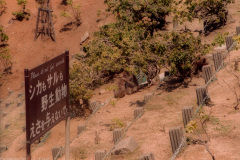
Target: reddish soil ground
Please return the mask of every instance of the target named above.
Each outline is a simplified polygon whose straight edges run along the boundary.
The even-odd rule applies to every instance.
[[[90,40],[94,31],[97,31],[101,25],[114,21],[114,17],[105,12],[106,7],[102,0],[74,0],[81,5],[81,10],[83,23],[78,28],[68,31],[60,33],[60,30],[69,20],[60,16],[60,12],[66,9],[66,6],[60,5],[60,1],[52,0],[52,6],[54,17],[54,24],[57,42],[56,43],[48,38],[42,41],[40,36],[35,42],[34,39],[38,4],[34,1],[29,1],[27,7],[31,13],[30,20],[21,22],[17,21],[8,22],[12,17],[12,12],[20,9],[15,0],[7,1],[7,10],[0,18],[0,23],[4,28],[9,37],[9,48],[11,52],[13,63],[13,74],[5,76],[1,79],[0,94],[0,98],[4,100],[0,105],[0,130],[0,145],[8,145],[8,150],[0,154],[0,158],[20,158],[24,157],[26,153],[25,142],[25,134],[27,133],[22,131],[25,121],[25,112],[24,95],[18,95],[24,93],[24,87],[21,85],[24,80],[23,72],[25,68],[32,68],[62,53],[66,50],[69,50],[71,55],[80,52],[80,40],[87,30],[90,34]],[[152,99],[144,107],[145,112],[128,130],[125,137],[133,136],[139,146],[133,153],[119,156],[113,156],[109,159],[116,160],[131,160],[138,159],[142,154],[150,152],[154,154],[156,160],[165,160],[170,158],[172,154],[169,136],[169,128],[175,126],[183,126],[182,119],[182,107],[187,106],[193,106],[197,109],[196,87],[205,85],[203,78],[199,78],[193,77],[186,86],[182,83],[173,81],[161,83]],[[203,106],[206,113],[211,113],[206,129],[210,139],[207,143],[210,150],[217,160],[225,160],[240,159],[239,147],[240,139],[239,135],[240,131],[238,123],[240,112],[233,108],[236,103],[236,97],[229,87],[235,88],[238,95],[240,94],[238,79],[231,72],[240,77],[239,71],[233,71],[234,64],[233,60],[239,58],[238,51],[231,51],[225,60],[226,67],[220,70],[216,75],[217,79],[208,86],[208,90],[211,100],[211,106]],[[71,159],[81,159],[92,160],[96,150],[104,150],[109,151],[113,144],[112,139],[111,120],[117,118],[121,120],[126,126],[130,125],[134,117],[133,113],[135,107],[143,105],[144,99],[144,95],[151,92],[155,89],[156,85],[149,88],[145,88],[134,94],[126,96],[120,99],[113,99],[103,107],[88,121],[88,117],[80,117],[71,119],[71,132],[70,136],[71,142]],[[32,145],[32,157],[36,159],[43,158],[48,159],[52,159],[51,148],[57,146],[64,146],[65,140],[65,122],[63,121],[50,131],[50,133],[43,143],[37,143]],[[185,146],[180,152],[176,159],[179,160],[211,160],[211,157],[204,146],[199,144],[191,144]],[[212,33],[206,37],[202,37],[205,42],[211,42],[218,32],[222,33],[229,32],[230,34],[235,33],[235,27],[239,25],[239,5],[240,1],[237,0],[235,4],[229,6],[229,11],[232,17],[235,21]],[[93,100],[104,102],[113,96],[113,92],[105,88],[115,84],[110,82],[94,91]],[[198,21],[191,23],[186,23],[187,27],[191,29],[200,29],[203,27]],[[79,136],[77,136],[77,126],[87,122],[87,129]],[[196,130],[202,137],[202,139],[207,140],[207,138],[200,127]],[[95,144],[95,132],[101,133],[99,135],[100,139],[99,144]],[[186,138],[199,139],[195,134],[186,134]],[[101,8],[102,14],[98,18],[97,11]],[[98,94],[101,89],[106,89],[106,93]],[[8,93],[8,88],[14,92],[9,97]],[[167,29],[172,30],[172,24],[170,23]],[[6,129],[4,129],[6,124],[12,124]],[[171,17],[168,17],[168,21],[171,22]],[[8,108],[4,105],[9,102]],[[3,117],[4,113],[8,114]],[[60,159],[64,159],[63,155]]]

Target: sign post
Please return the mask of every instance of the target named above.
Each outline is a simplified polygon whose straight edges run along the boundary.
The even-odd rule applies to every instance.
[[[69,114],[66,118],[65,134],[65,160],[70,160],[70,152],[69,154],[70,148],[70,116]],[[67,83],[69,87],[69,51],[66,51],[66,67],[67,65],[66,70],[66,76],[68,77],[67,79]],[[68,109],[69,107],[69,91],[70,93],[69,88],[68,86],[68,90],[67,99],[68,103],[67,103],[68,105]],[[69,112],[69,109],[68,110]]]
[[[65,134],[65,160],[70,160],[70,152],[69,154],[70,146],[70,117],[69,115],[66,119]]]
[[[31,160],[31,144],[42,136],[47,132],[53,127],[66,118],[66,152],[66,160],[70,159],[69,158],[69,142],[70,128],[69,105],[69,53],[68,51],[56,57],[51,60],[44,63],[30,70],[26,69],[24,70],[25,78],[25,90],[26,112],[26,150],[27,154],[26,159]]]

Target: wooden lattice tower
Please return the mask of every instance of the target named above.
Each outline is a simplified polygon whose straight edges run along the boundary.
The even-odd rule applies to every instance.
[[[35,40],[37,39],[39,35],[41,35],[43,40],[45,35],[50,36],[56,43],[56,40],[54,28],[52,18],[52,14],[50,13],[54,12],[51,10],[49,6],[50,0],[45,0],[41,2],[41,7],[38,8],[38,13],[36,27],[35,36]]]

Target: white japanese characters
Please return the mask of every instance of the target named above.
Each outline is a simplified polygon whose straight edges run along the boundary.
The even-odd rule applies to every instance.
[[[49,89],[54,86],[57,85],[58,82],[62,82],[63,80],[63,75],[61,71],[59,74],[56,72],[54,72],[53,75],[51,74],[48,75],[47,81],[45,84],[45,81],[42,81],[42,82],[38,80],[37,84],[35,85],[37,86],[34,86],[30,85],[30,91],[29,89],[30,96],[30,100],[32,100],[33,99],[35,95],[39,95],[46,91],[47,87]],[[66,83],[64,87],[63,89],[66,89]],[[47,82],[47,85],[46,84]]]
[[[46,110],[48,109],[46,108],[51,108],[54,104],[60,101],[62,101],[60,100],[66,98],[67,94],[67,86],[64,82],[61,86],[62,87],[58,87],[56,88],[54,93],[52,92],[51,91],[49,95],[45,95],[41,97],[41,112],[45,111]]]
[[[65,55],[61,60],[51,62],[46,65],[42,65],[40,69],[38,68],[33,69],[29,75],[30,80],[29,87],[29,101],[31,110],[30,114],[33,112],[34,116],[30,115],[31,118],[29,126],[30,140],[37,137],[37,136],[57,123],[68,113],[67,105],[68,87],[66,74],[65,59]]]
[[[47,112],[46,115],[46,119],[42,120],[37,120],[35,125],[34,123],[31,124],[30,133],[30,138],[33,138],[46,128],[50,126],[52,123],[53,125],[55,121],[59,120],[60,117],[64,116],[67,112],[67,110],[66,105],[59,111],[55,111],[57,112],[50,114],[52,113]]]

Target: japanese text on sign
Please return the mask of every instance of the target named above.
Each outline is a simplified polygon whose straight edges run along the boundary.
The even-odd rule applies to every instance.
[[[28,71],[28,83],[27,88],[29,93],[27,98],[26,96],[26,102],[28,99],[28,106],[26,106],[26,113],[28,112],[27,122],[28,140],[32,142],[35,140],[58,123],[67,115],[69,109],[68,104],[68,86],[68,70],[66,60],[67,62],[66,53],[59,56],[33,69]]]

